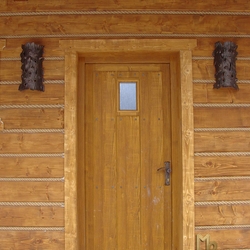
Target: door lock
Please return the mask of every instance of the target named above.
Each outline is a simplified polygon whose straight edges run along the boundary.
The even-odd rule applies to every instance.
[[[169,161],[165,161],[167,162],[164,162],[164,167],[162,167],[156,170],[158,171],[165,170],[165,185],[168,186],[170,185],[171,167],[170,165],[171,165]]]

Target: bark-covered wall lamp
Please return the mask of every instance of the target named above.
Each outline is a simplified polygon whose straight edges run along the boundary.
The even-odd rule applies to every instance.
[[[22,49],[23,49],[20,55],[21,57],[22,67],[21,65],[22,73],[22,82],[19,86],[19,90],[23,90],[27,89],[44,91],[43,76],[43,68],[42,63],[44,59],[43,56],[43,50],[44,46],[35,44],[36,43],[27,43],[24,45],[22,45]]]
[[[213,53],[214,59],[214,63],[216,74],[215,72],[216,83],[214,84],[214,88],[227,87],[232,87],[236,89],[239,89],[237,84],[236,83],[237,80],[236,75],[236,57],[238,53],[236,51],[238,46],[232,42],[228,41],[223,44],[220,42],[216,42],[215,45],[215,49]]]

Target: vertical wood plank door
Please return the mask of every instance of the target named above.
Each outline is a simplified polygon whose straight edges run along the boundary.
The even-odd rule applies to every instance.
[[[171,161],[170,95],[169,64],[86,64],[85,107],[85,178],[84,182],[85,198],[85,221],[79,223],[85,223],[85,249],[91,250],[171,250],[171,186],[165,186],[165,171],[156,171],[164,166],[164,161]],[[122,88],[122,83],[126,87],[132,87],[132,94]],[[124,90],[128,95],[128,99],[124,99]],[[128,101],[131,96],[132,104]]]

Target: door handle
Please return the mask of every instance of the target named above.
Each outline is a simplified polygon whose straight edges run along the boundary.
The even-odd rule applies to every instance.
[[[165,185],[168,186],[170,185],[171,167],[171,165],[169,161],[165,161],[167,162],[164,162],[164,167],[162,167],[156,170],[158,171],[165,170]]]

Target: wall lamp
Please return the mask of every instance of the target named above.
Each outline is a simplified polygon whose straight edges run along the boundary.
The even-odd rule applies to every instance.
[[[223,44],[220,42],[216,42],[215,45],[215,49],[213,53],[214,59],[214,64],[216,73],[215,74],[216,82],[213,87],[219,89],[217,88],[224,87],[232,87],[238,90],[239,89],[237,84],[236,83],[238,79],[236,77],[236,57],[238,53],[237,50],[236,52],[238,46],[235,43],[228,41]]]
[[[43,91],[45,90],[43,82],[43,68],[42,63],[44,59],[43,56],[43,50],[44,46],[35,44],[36,43],[27,43],[24,45],[22,45],[22,49],[23,49],[20,55],[22,64],[21,68],[22,70],[22,82],[19,86],[19,90],[21,91],[27,89]]]

